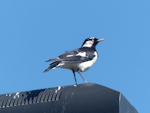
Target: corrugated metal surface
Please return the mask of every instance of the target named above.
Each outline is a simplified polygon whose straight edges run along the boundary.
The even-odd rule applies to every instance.
[[[15,106],[26,105],[34,103],[41,103],[51,101],[58,101],[59,99],[63,88],[57,87],[59,88],[50,88],[38,90],[29,91],[25,92],[21,92],[6,94],[0,95],[0,108],[10,107]]]

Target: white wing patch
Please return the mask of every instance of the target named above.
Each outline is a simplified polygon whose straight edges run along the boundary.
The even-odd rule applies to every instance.
[[[76,54],[76,56],[86,57],[86,52],[78,52],[80,53]],[[68,55],[65,57],[73,57],[75,55]]]
[[[59,67],[60,67],[64,65],[64,63],[60,63],[56,66]]]
[[[68,55],[65,57],[71,57],[75,55],[73,55]]]
[[[86,52],[80,52],[75,56],[79,56],[86,57]]]

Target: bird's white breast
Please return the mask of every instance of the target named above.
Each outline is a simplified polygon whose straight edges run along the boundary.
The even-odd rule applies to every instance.
[[[92,68],[92,66],[96,61],[98,57],[98,55],[96,51],[94,53],[95,56],[92,60],[81,63],[78,65],[78,70],[79,68],[81,72],[87,71],[91,66]]]

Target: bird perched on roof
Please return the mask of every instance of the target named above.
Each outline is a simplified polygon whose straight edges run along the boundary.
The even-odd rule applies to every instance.
[[[50,66],[43,72],[47,72],[52,69],[59,68],[63,68],[72,70],[75,80],[75,81],[77,85],[76,75],[75,77],[75,72],[78,72],[81,76],[85,82],[86,84],[87,82],[82,75],[81,72],[87,71],[96,61],[98,57],[97,50],[96,52],[95,46],[100,42],[106,40],[104,39],[98,39],[94,37],[89,37],[91,38],[87,38],[83,43],[81,47],[81,48],[76,49],[72,51],[67,52],[61,55],[54,59],[50,59],[45,62],[49,62],[53,61],[54,62],[50,64]]]

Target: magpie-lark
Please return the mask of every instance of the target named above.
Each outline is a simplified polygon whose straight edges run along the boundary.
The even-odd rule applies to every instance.
[[[58,68],[63,68],[72,70],[75,80],[75,81],[77,85],[76,75],[75,77],[75,72],[78,72],[81,76],[85,82],[86,84],[87,82],[84,78],[80,72],[82,72],[86,71],[96,62],[98,55],[96,50],[95,47],[98,43],[99,42],[106,40],[104,39],[98,39],[94,37],[89,37],[91,38],[87,38],[83,43],[81,47],[81,48],[76,49],[72,51],[67,52],[61,55],[54,59],[50,59],[45,62],[49,62],[52,61],[54,62],[50,64],[50,66],[43,72],[48,72],[49,70],[54,69],[60,67]]]

